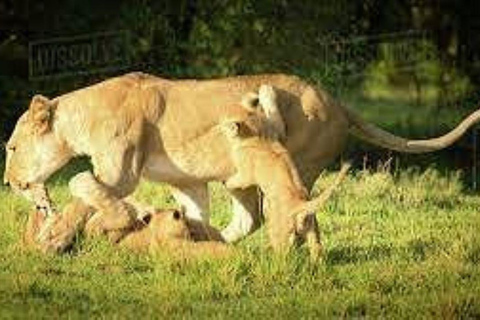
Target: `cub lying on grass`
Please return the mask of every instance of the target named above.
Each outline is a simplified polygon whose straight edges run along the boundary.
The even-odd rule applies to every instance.
[[[168,209],[166,210],[159,210],[150,213],[139,219],[125,237],[118,241],[117,245],[139,252],[150,252],[165,251],[177,257],[184,258],[197,258],[202,256],[213,257],[223,257],[231,254],[232,249],[229,245],[225,244],[219,230],[213,227],[187,218],[183,210]],[[29,247],[34,247],[37,243],[35,239],[38,235],[39,231],[46,220],[46,215],[41,211],[37,210],[30,215],[23,239],[25,244]],[[61,215],[63,223],[67,226],[73,222],[69,215]]]
[[[136,251],[148,251],[152,252],[161,251],[167,251],[172,254],[184,258],[206,256],[211,256],[216,257],[229,255],[232,248],[224,243],[219,230],[211,226],[188,219],[183,210],[169,209],[171,210],[160,210],[146,216],[138,222],[134,230],[124,238],[120,240],[119,245]]]

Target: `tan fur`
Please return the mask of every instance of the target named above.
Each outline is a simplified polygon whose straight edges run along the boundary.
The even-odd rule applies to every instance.
[[[229,142],[232,156],[237,172],[225,182],[226,188],[233,189],[239,188],[243,189],[256,185],[263,191],[267,205],[267,226],[271,246],[277,251],[286,251],[294,245],[307,242],[312,260],[316,261],[320,257],[322,249],[318,224],[314,212],[317,208],[309,208],[307,199],[308,193],[301,180],[294,164],[287,150],[273,137],[263,137],[254,132],[246,122],[227,122],[221,126]],[[278,112],[278,107],[274,90],[272,86],[262,85],[260,92],[259,106],[266,114],[267,120],[277,124],[274,130],[281,131],[283,122]],[[330,195],[326,195],[324,201],[316,202],[319,206],[323,205]],[[243,99],[242,103],[245,107],[245,100],[253,95],[249,94]]]
[[[36,247],[37,243],[37,237],[45,221],[46,217],[45,213],[38,210],[35,210],[29,215],[24,233],[22,238],[23,246],[25,247],[32,248]]]
[[[230,189],[239,188],[243,189],[256,185],[262,190],[267,204],[266,215],[267,226],[270,244],[275,251],[287,251],[295,245],[299,245],[306,242],[309,248],[311,259],[316,262],[320,257],[322,250],[319,228],[314,212],[322,206],[331,194],[330,190],[320,196],[321,201],[317,200],[307,201],[308,194],[286,149],[277,141],[268,139],[253,135],[246,123],[236,122],[228,122],[222,126],[231,147],[231,156],[237,169],[237,173],[227,180],[225,186]],[[343,180],[345,167],[341,174]],[[319,205],[313,207],[312,203]],[[340,182],[336,181],[335,187]]]
[[[217,257],[223,257],[231,254],[231,250],[223,241],[218,230],[211,226],[192,221],[185,217],[183,212],[176,210],[160,210],[151,214],[148,221],[139,224],[136,230],[127,235],[119,244],[124,247],[137,251],[147,251],[151,252],[162,251],[183,258],[197,258],[202,256]]]
[[[258,94],[253,92],[245,94],[242,100],[241,105],[254,114],[254,118],[260,118],[265,122],[260,125],[263,132],[256,133],[275,140],[282,141],[286,139],[286,127],[281,114],[277,101],[277,95],[273,86],[265,84],[260,86]]]
[[[175,210],[164,210],[152,213],[147,222],[139,223],[138,227],[120,241],[120,245],[135,250],[150,250],[160,246],[165,246],[169,245],[168,242],[187,241],[192,241],[189,229],[182,212]]]
[[[13,188],[24,192],[34,184],[42,183],[75,156],[86,155],[90,157],[94,173],[88,180],[92,187],[101,186],[108,198],[110,212],[126,224],[115,228],[128,228],[131,220],[128,216],[128,210],[120,200],[133,192],[142,176],[150,180],[170,183],[179,191],[186,190],[189,210],[196,209],[198,218],[204,219],[206,187],[206,182],[214,180],[224,181],[235,173],[235,166],[230,156],[227,139],[215,127],[229,119],[248,122],[252,114],[237,103],[245,93],[257,91],[262,83],[275,86],[279,109],[288,130],[284,145],[292,156],[301,178],[309,190],[322,168],[336,158],[343,149],[350,126],[357,135],[379,145],[406,152],[424,152],[442,148],[453,142],[469,127],[480,119],[480,112],[473,114],[450,134],[438,139],[414,142],[400,139],[364,122],[352,112],[336,103],[323,91],[312,87],[297,77],[284,75],[263,75],[199,81],[195,80],[171,81],[139,73],[134,73],[118,77],[63,95],[52,100],[40,98],[33,99],[30,108],[19,120],[8,142],[4,181],[10,183]],[[231,191],[236,203],[234,223],[221,233],[230,241],[234,241],[258,228],[257,194],[251,189]],[[73,230],[70,234],[58,233],[54,218],[49,218],[40,240],[45,247],[53,247],[58,251],[64,249],[72,238]],[[74,183],[70,191],[88,206],[102,210],[91,196],[75,189]],[[88,214],[83,210],[78,215]],[[246,221],[251,221],[245,228]]]
[[[29,215],[22,240],[25,247],[39,249],[44,252],[56,252],[61,246],[62,250],[68,249],[77,233],[82,229],[86,219],[92,211],[92,208],[85,206],[83,202],[76,199],[74,199],[66,206],[61,214],[52,214],[48,217],[46,212],[42,210],[35,210]],[[62,241],[58,242],[50,242],[48,246],[39,246],[38,239],[50,224],[54,224],[56,227],[54,236],[60,236],[60,239],[69,239],[66,243]],[[79,214],[79,212],[83,212],[85,214]]]
[[[212,226],[202,225],[198,222],[192,221],[185,217],[184,213],[178,210],[158,210],[145,217],[143,221],[138,220],[136,224],[129,230],[123,238],[118,241],[119,246],[124,247],[139,252],[155,252],[159,250],[185,259],[194,258],[198,258],[203,256],[212,257],[222,257],[232,254],[231,250],[227,245],[223,243],[223,239],[219,238],[220,232]],[[38,244],[36,240],[43,226],[46,222],[46,214],[38,210],[33,212],[28,219],[25,232],[23,236],[23,247],[30,248],[37,248]],[[75,217],[67,212],[56,216],[67,231],[73,228],[69,227],[76,222]]]

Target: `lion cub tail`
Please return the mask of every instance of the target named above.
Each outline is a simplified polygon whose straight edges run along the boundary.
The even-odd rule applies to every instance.
[[[327,200],[331,197],[338,187],[343,181],[347,175],[351,165],[350,163],[344,163],[341,168],[337,176],[332,184],[327,188],[317,197],[301,205],[301,208],[299,212],[299,216],[304,216],[310,214],[315,211],[324,206]]]

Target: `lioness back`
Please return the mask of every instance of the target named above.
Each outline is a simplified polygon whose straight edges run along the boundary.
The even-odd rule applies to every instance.
[[[229,146],[224,136],[214,128],[225,120],[234,118],[240,120],[248,118],[249,112],[238,104],[247,92],[257,92],[262,84],[268,84],[276,88],[279,109],[288,131],[285,146],[290,153],[295,155],[301,151],[301,156],[295,156],[294,161],[301,171],[303,158],[315,158],[311,154],[326,153],[332,158],[338,153],[334,144],[327,150],[314,144],[323,142],[324,136],[322,132],[329,129],[332,124],[326,122],[330,119],[342,117],[339,110],[329,105],[326,100],[306,83],[294,76],[278,75],[260,75],[256,76],[243,76],[212,80],[189,80],[177,81],[169,88],[164,112],[158,125],[161,142],[147,169],[147,176],[151,176],[153,180],[181,184],[187,181],[199,181],[224,180],[236,171],[228,152]],[[159,171],[170,163],[175,163],[169,170]],[[161,168],[154,168],[154,163],[165,163]],[[162,152],[168,153],[168,159],[161,159]],[[343,139],[337,139],[338,148],[343,143]],[[314,110],[303,110],[311,106]],[[308,102],[316,97],[315,103]],[[326,123],[324,129],[319,123]],[[346,121],[339,126],[346,126]]]

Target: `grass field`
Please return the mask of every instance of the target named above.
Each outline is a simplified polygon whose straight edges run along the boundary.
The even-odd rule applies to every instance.
[[[80,240],[72,253],[56,257],[23,250],[17,245],[30,208],[26,202],[11,194],[9,190],[0,187],[0,318],[140,318],[257,318],[263,316],[282,318],[380,317],[385,318],[480,318],[480,197],[466,193],[462,188],[459,174],[442,175],[431,168],[424,173],[406,170],[394,173],[358,171],[350,175],[340,191],[318,216],[325,243],[324,261],[317,265],[310,265],[307,252],[300,250],[285,260],[275,256],[268,250],[265,234],[261,231],[237,245],[238,254],[233,257],[216,260],[208,259],[185,261],[161,254],[156,257],[132,254],[118,249],[101,240]],[[213,185],[212,220],[218,226],[224,225],[230,220],[228,198],[220,185]],[[138,198],[161,207],[173,205],[167,189],[145,183],[136,194]],[[63,172],[50,186],[55,200],[60,206],[69,199],[64,180],[68,175]],[[317,185],[317,192],[335,178],[333,173],[322,176]]]

